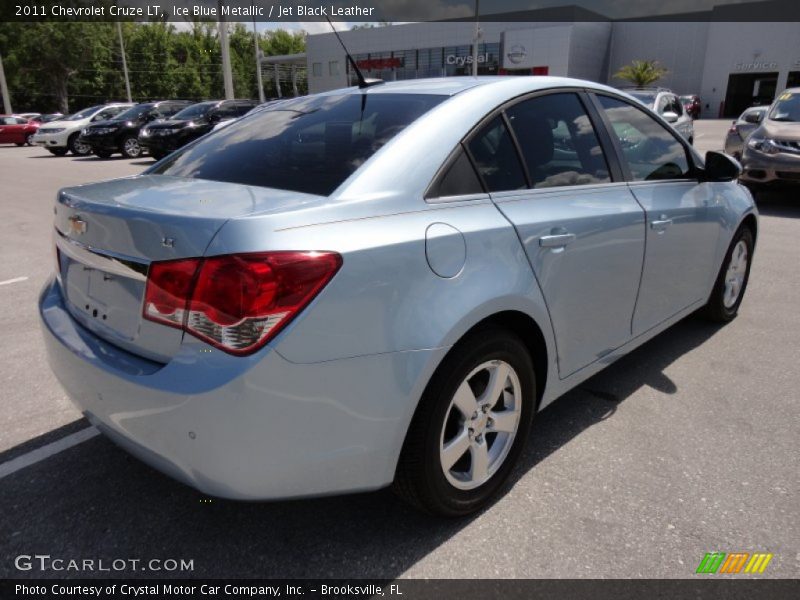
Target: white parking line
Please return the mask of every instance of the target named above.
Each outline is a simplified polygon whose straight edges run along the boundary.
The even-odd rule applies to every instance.
[[[22,277],[19,277],[3,281],[0,281],[0,286],[24,281],[28,279],[27,275]]]
[[[100,432],[94,427],[88,427],[84,429],[72,434],[20,456],[0,465],[0,479],[52,456],[67,449],[84,442],[100,434]]]

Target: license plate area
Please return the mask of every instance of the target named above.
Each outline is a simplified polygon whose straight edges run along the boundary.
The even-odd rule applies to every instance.
[[[86,265],[71,256],[62,257],[62,280],[66,296],[70,306],[83,323],[93,329],[97,327],[109,330],[122,339],[132,341],[137,337],[141,315],[141,304],[144,291],[144,283]]]

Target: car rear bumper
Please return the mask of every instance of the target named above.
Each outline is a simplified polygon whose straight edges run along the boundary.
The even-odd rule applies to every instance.
[[[375,489],[388,485],[392,481],[398,453],[423,386],[447,349],[398,352],[308,364],[294,364],[269,347],[251,357],[237,358],[213,349],[191,337],[186,339],[178,355],[166,365],[151,362],[116,348],[77,324],[66,310],[59,285],[51,279],[40,294],[39,309],[50,366],[76,406],[113,441],[151,466],[207,494],[228,498],[254,500],[330,494]]]
[[[744,183],[779,185],[787,184],[800,185],[800,155],[796,156],[786,154],[764,155],[745,147],[742,157],[743,172],[740,178]]]

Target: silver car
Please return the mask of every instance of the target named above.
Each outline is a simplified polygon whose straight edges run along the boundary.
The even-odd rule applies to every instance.
[[[744,143],[752,132],[757,129],[769,107],[761,106],[747,108],[738,119],[733,122],[726,136],[724,147],[724,151],[728,154],[740,160],[741,160]]]
[[[784,185],[800,186],[800,88],[792,88],[782,92],[768,110],[767,114],[758,127],[751,133],[743,150],[741,159],[743,170],[741,181],[755,191],[767,186]]]
[[[679,96],[665,88],[623,88],[624,92],[637,99],[660,116],[674,127],[692,145],[694,138],[693,119],[687,112]]]
[[[464,515],[484,506],[506,481],[525,444],[534,414],[601,369],[698,309],[722,323],[736,317],[746,286],[757,230],[756,210],[748,190],[737,184],[738,162],[713,151],[704,160],[658,116],[612,88],[578,80],[543,77],[453,77],[350,88],[287,101],[244,118],[172,154],[140,176],[62,189],[55,200],[56,274],[40,294],[40,312],[51,367],[84,415],[118,444],[151,465],[213,496],[257,500],[373,490],[391,485],[414,505],[437,514]]]

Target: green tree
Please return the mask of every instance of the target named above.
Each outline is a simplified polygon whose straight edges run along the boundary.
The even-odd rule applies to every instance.
[[[634,60],[631,64],[623,66],[612,76],[616,78],[629,81],[635,85],[640,87],[649,85],[654,83],[668,73],[668,70],[660,65],[658,61],[650,60]]]

